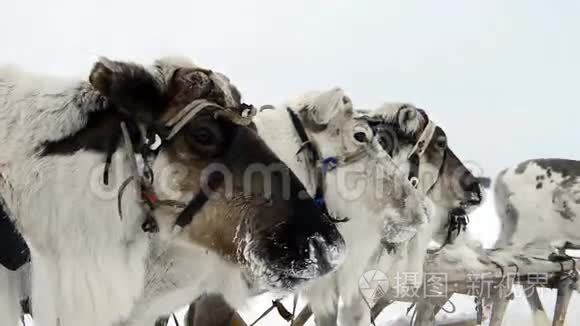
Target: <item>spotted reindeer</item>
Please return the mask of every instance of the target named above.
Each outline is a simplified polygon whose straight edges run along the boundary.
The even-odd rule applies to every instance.
[[[504,264],[515,263],[510,260],[510,255],[525,254],[532,256],[547,258],[547,253],[551,252],[565,259],[565,249],[580,249],[580,162],[575,160],[557,159],[533,159],[504,170],[497,176],[494,187],[496,211],[500,219],[501,227],[499,238],[495,245],[496,249],[501,249],[494,254],[504,254],[496,258]],[[552,325],[545,313],[540,301],[531,296],[526,296],[533,310],[535,326]]]
[[[32,308],[37,324],[45,326],[85,326],[152,325],[157,315],[178,308],[203,292],[219,292],[235,307],[253,292],[267,290],[292,291],[301,284],[334,271],[343,259],[344,241],[333,222],[317,206],[298,179],[260,139],[251,120],[254,109],[240,102],[240,94],[224,75],[197,67],[184,60],[160,60],[149,66],[103,59],[95,64],[88,82],[35,75],[13,67],[0,67],[0,137],[3,150],[0,154],[0,193],[4,202],[3,208],[29,246],[32,260]],[[267,175],[256,173],[256,167],[268,167],[276,171]]]

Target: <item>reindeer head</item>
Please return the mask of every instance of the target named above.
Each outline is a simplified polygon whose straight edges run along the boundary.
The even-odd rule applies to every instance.
[[[152,130],[163,140],[152,166],[154,178],[153,188],[159,199],[188,204],[185,209],[174,205],[157,207],[153,213],[164,235],[177,223],[182,226],[179,239],[192,248],[203,248],[229,262],[241,270],[250,282],[259,282],[261,286],[279,289],[292,289],[303,281],[317,277],[329,272],[340,262],[344,250],[344,242],[334,225],[316,206],[294,174],[279,160],[259,137],[251,121],[253,108],[241,103],[240,94],[224,75],[180,62],[162,60],[147,68],[133,64],[101,60],[93,69],[89,81],[117,106],[118,110],[144,128]]]
[[[434,203],[438,214],[442,214],[441,220],[447,221],[447,215],[454,210],[468,210],[480,204],[482,200],[482,190],[478,180],[457,157],[449,147],[447,136],[443,130],[429,119],[428,115],[424,111],[409,104],[395,103],[387,103],[376,110],[366,114],[370,116],[370,122],[379,137],[381,145],[400,168],[402,173],[423,193]]]
[[[415,234],[418,226],[426,221],[426,209],[411,187],[397,181],[400,178],[393,164],[388,161],[386,153],[380,146],[371,127],[366,119],[354,116],[353,105],[349,97],[339,87],[328,91],[309,93],[289,103],[290,109],[298,115],[309,135],[310,140],[318,153],[318,161],[311,164],[313,168],[320,168],[324,177],[320,180],[315,180],[323,190],[325,200],[330,212],[338,218],[347,218],[351,220],[346,224],[353,223],[372,226],[373,230],[385,230],[385,236],[395,242],[407,240]],[[404,215],[395,209],[399,207],[405,207]]]

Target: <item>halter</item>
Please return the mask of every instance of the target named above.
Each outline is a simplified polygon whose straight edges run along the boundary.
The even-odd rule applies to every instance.
[[[351,164],[361,159],[367,155],[368,150],[366,147],[347,155],[322,158],[320,152],[314,143],[308,136],[304,126],[297,114],[287,106],[287,110],[294,128],[299,136],[301,143],[300,147],[296,154],[297,156],[304,151],[307,152],[306,157],[310,160],[310,165],[315,168],[315,191],[314,200],[317,206],[335,222],[343,222],[348,220],[348,218],[342,219],[336,219],[330,216],[324,198],[325,178],[327,173],[334,170],[339,167]]]
[[[189,225],[198,211],[202,208],[209,199],[208,195],[202,189],[187,203],[171,200],[160,200],[154,190],[153,185],[153,175],[151,167],[151,163],[156,157],[161,147],[173,138],[191,121],[201,112],[211,108],[215,109],[214,118],[224,117],[236,124],[243,126],[249,125],[256,112],[255,107],[244,104],[241,105],[242,111],[241,115],[228,108],[223,107],[213,102],[201,99],[193,101],[181,110],[173,117],[166,122],[164,126],[168,131],[165,137],[161,137],[159,132],[152,128],[147,129],[142,127],[138,128],[141,139],[141,152],[144,163],[144,174],[140,175],[137,164],[135,153],[126,122],[121,122],[121,127],[126,153],[131,166],[132,175],[124,181],[119,189],[118,202],[119,217],[122,218],[122,211],[121,206],[123,193],[128,184],[135,182],[138,191],[147,208],[147,214],[141,229],[146,232],[157,232],[159,228],[152,214],[153,210],[161,206],[169,206],[183,209],[176,219],[175,225],[182,227]],[[208,181],[209,190],[213,191],[219,187],[223,181],[223,176],[212,174]],[[155,149],[151,148],[157,137],[162,139],[161,144]]]
[[[429,120],[425,128],[421,134],[418,140],[413,147],[409,153],[407,158],[410,164],[410,168],[408,178],[408,180],[414,188],[417,188],[420,182],[419,175],[419,171],[421,159],[424,155],[435,133],[437,125],[433,121]],[[442,169],[446,158],[444,155],[443,163],[441,164],[437,178],[429,187],[426,192],[430,191],[437,181],[442,172]]]

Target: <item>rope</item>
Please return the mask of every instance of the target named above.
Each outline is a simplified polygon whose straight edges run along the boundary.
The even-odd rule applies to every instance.
[[[374,326],[376,326],[375,319],[373,317],[372,311],[372,307],[368,301],[366,300],[365,296],[362,296],[363,300],[368,308],[370,313],[371,323]]]
[[[274,300],[272,301],[272,305],[261,315],[251,324],[248,326],[254,326],[268,315],[270,314],[272,310],[276,309],[282,318],[289,322],[293,325],[295,313],[298,298],[296,295],[294,298],[294,305],[292,314],[288,311],[280,301],[280,299]]]
[[[267,316],[272,310],[276,307],[274,303],[252,323],[248,326],[253,326],[257,325],[257,323]]]
[[[135,178],[134,176],[130,176],[123,182],[119,188],[118,193],[117,200],[118,210],[118,214],[121,220],[123,220],[122,204],[122,200],[124,192],[126,188]]]
[[[457,310],[455,304],[449,299],[441,306],[440,307],[441,310],[448,314],[452,314],[456,312]],[[445,306],[448,302],[451,306],[451,310],[447,310],[446,311]]]
[[[413,314],[411,315],[410,324],[408,325],[413,326],[416,318],[417,313],[416,304],[414,301],[409,307],[407,310],[407,316],[414,307]]]
[[[481,298],[477,297],[475,297],[474,300],[475,301],[476,319],[478,324],[481,324],[483,320],[483,301]]]
[[[457,310],[456,306],[449,298],[443,305],[439,306],[438,307],[443,311],[448,314],[452,314],[456,312]],[[413,326],[417,316],[417,307],[416,302],[413,302],[407,309],[406,315],[407,313],[407,315],[413,310],[410,321],[410,326]],[[451,309],[447,310],[446,308],[445,310],[445,306],[448,302],[451,306]],[[373,324],[374,326],[374,321]]]

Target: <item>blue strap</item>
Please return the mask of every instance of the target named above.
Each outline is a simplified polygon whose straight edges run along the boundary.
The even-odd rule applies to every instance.
[[[326,206],[323,194],[321,193],[317,193],[316,195],[315,193],[314,201],[316,206],[321,209],[325,209],[326,207]]]
[[[322,160],[322,172],[324,173],[329,172],[337,168],[338,164],[338,159],[335,157],[329,157]]]

